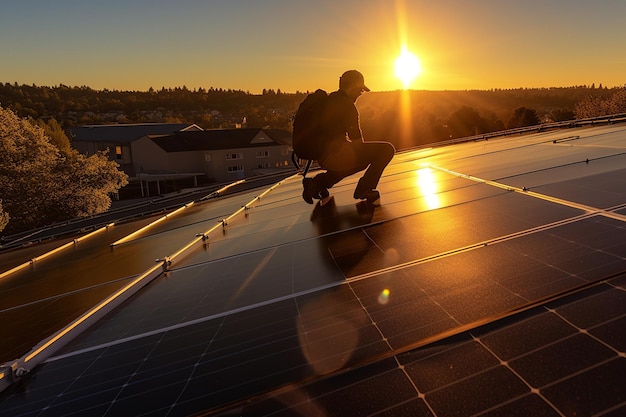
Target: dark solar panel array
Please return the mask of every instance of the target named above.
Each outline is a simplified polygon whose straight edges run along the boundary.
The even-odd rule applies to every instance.
[[[131,298],[0,395],[0,416],[92,415],[97,416],[275,415],[288,416],[622,415],[626,412],[625,366],[626,180],[626,126],[610,126],[561,130],[398,153],[378,184],[384,201],[375,209],[351,199],[357,176],[346,179],[333,188],[334,202],[322,208],[302,202],[299,177],[284,181],[228,222]],[[19,273],[1,281],[3,294],[19,294],[31,275],[40,279],[32,294],[0,312],[3,324],[15,319],[10,354],[24,354],[32,337],[46,338],[59,322],[67,323],[92,302],[126,283],[157,259],[170,254],[248,202],[262,190],[254,190],[191,207],[110,249],[109,245],[147,222],[117,226],[85,246],[42,262],[37,272]],[[66,275],[90,274],[89,285],[77,283],[52,297],[39,288],[49,279],[62,284],[60,270]],[[50,317],[48,326],[18,333],[43,312]]]

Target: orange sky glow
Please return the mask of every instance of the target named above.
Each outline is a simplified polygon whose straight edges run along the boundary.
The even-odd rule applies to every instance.
[[[367,85],[374,91],[401,90],[404,86],[394,72],[394,65],[403,45],[420,59],[422,71],[407,88],[421,90],[459,90],[505,88],[563,87],[582,85],[622,86],[626,84],[626,58],[620,53],[626,19],[626,2],[615,0],[597,2],[566,0],[513,2],[496,0],[473,2],[454,0],[429,1],[425,0],[313,0],[305,2],[288,0],[236,0],[201,2],[189,0],[174,2],[155,0],[88,2],[30,0],[5,4],[0,19],[0,81],[20,84],[86,86],[97,89],[140,90],[180,87],[236,89],[259,94],[264,88],[288,92],[336,89],[339,76],[346,69],[358,69],[364,73]]]

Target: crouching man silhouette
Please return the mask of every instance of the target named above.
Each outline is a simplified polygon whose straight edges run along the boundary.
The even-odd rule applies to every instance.
[[[365,85],[363,76],[359,71],[349,70],[342,74],[339,81],[339,89],[329,94],[321,116],[321,133],[318,139],[320,148],[319,166],[326,171],[311,178],[304,178],[303,183],[303,198],[307,203],[312,204],[314,198],[320,200],[320,204],[324,204],[331,198],[328,190],[341,180],[360,171],[365,170],[356,187],[353,195],[356,200],[366,200],[374,205],[379,203],[380,195],[376,188],[384,170],[393,157],[396,150],[391,143],[385,142],[364,141],[359,120],[359,115],[355,102],[362,93],[371,90]]]

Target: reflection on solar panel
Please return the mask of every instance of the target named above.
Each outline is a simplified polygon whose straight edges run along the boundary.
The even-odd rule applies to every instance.
[[[351,199],[357,176],[349,177],[333,188],[334,202],[321,208],[302,202],[300,178],[297,174],[273,185],[195,203],[145,229],[156,217],[112,226],[26,268],[5,275],[0,280],[2,294],[0,360],[6,363],[1,375],[0,416],[71,415],[108,416],[266,415],[309,416],[625,415],[626,335],[626,126],[620,124],[540,132],[398,153],[381,178],[382,206],[373,208]],[[11,262],[1,259],[7,270],[50,249],[53,243],[11,251]]]

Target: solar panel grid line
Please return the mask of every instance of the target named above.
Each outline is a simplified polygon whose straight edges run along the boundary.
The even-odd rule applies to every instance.
[[[364,225],[358,225],[354,226],[348,227],[338,230],[325,233],[321,235],[303,238],[276,245],[265,246],[251,251],[229,256],[225,258],[219,258],[224,259],[231,257],[235,257],[244,256],[252,253],[264,251],[292,245],[295,243],[318,240],[322,236],[327,237],[351,231],[362,229]],[[185,265],[177,268],[175,264],[172,264],[171,271],[193,267],[199,264]],[[383,224],[388,221],[393,219],[381,220],[368,223],[368,226]],[[210,234],[222,226],[222,222],[218,222],[214,227],[205,232]],[[206,262],[212,262],[211,260]]]
[[[110,223],[110,224],[95,230],[85,235],[78,238],[72,240],[72,241],[53,249],[43,254],[33,258],[29,261],[21,264],[7,271],[0,273],[0,280],[23,269],[33,265],[33,264],[57,253],[69,248],[74,247],[80,242],[108,229],[109,227],[113,227],[115,223]]]
[[[552,143],[552,139],[545,140],[540,140],[536,142],[527,143],[514,147],[508,147],[491,151],[484,152],[479,154],[470,155],[459,159],[468,159],[490,155],[503,152],[508,152],[541,145]],[[544,136],[551,134],[548,131]]]
[[[594,363],[593,365],[583,368],[572,373],[566,376],[556,380],[552,381],[541,387],[540,391],[544,391],[554,386],[556,386],[566,381],[578,376],[582,376],[591,371],[598,368],[603,367],[610,364],[615,361],[618,357],[612,357],[604,360],[600,362]]]
[[[435,254],[424,258],[417,259],[392,266],[353,276],[346,277],[346,282],[354,282],[359,281],[380,275],[380,274],[400,270],[424,263],[480,248],[525,236],[541,231],[549,230],[555,228],[582,220],[594,217],[598,213],[585,213],[578,216],[557,221],[506,235],[474,243],[470,245],[453,249],[453,250]]]
[[[114,346],[164,333],[171,331],[230,316],[240,313],[257,309],[261,307],[286,301],[343,285],[341,282],[337,282],[288,295],[275,298],[243,307],[232,309],[208,316],[179,323],[175,325],[164,327],[154,330],[118,339],[112,342],[92,346],[67,353],[47,358],[45,362],[51,362],[76,356],[86,353]]]
[[[302,365],[306,366],[306,363],[298,365],[299,366],[304,366]],[[286,387],[289,387],[290,385],[291,384],[287,384]]]
[[[501,361],[508,363],[517,361],[526,357],[534,355],[544,350],[555,347],[569,340],[583,336],[592,339],[599,344],[604,346],[607,350],[612,352],[612,356],[607,358],[605,362],[624,355],[624,352],[619,351],[613,346],[598,337],[594,336],[585,329],[582,329],[572,323],[562,316],[556,311],[548,307],[545,307],[545,311],[556,316],[565,323],[572,326],[575,331],[572,333],[551,341],[550,342],[534,348],[526,350],[523,354],[505,359],[501,359]],[[607,323],[601,323],[593,327],[599,327]],[[557,383],[560,381],[556,381],[553,383]],[[495,352],[494,355],[498,356]]]
[[[358,369],[385,359],[389,359],[401,354],[417,349],[425,347],[463,334],[482,327],[492,325],[497,322],[519,315],[540,307],[548,302],[555,301],[578,292],[582,292],[602,283],[594,282],[582,285],[577,288],[547,297],[528,304],[517,309],[502,313],[496,316],[490,317],[467,324],[459,326],[449,331],[440,333],[434,336],[422,339],[418,341],[400,348],[394,348],[388,352],[383,352],[353,363],[346,367],[336,371],[331,375],[315,376],[306,378],[293,383],[299,385],[306,384],[332,377]],[[267,396],[274,396],[291,388],[289,386],[277,388],[259,396],[242,399],[241,404],[256,401]],[[237,405],[231,403],[226,409]]]
[[[347,283],[346,283],[348,287],[358,301],[361,307],[367,316],[370,322],[374,327],[379,334],[383,342],[388,346],[390,350],[393,350],[393,346],[389,342],[384,333],[380,328],[377,323],[363,303],[360,297],[358,296],[348,281]],[[385,294],[380,294],[383,295]]]
[[[80,241],[91,236],[92,234],[106,229],[115,225],[115,223],[120,223],[136,217],[136,214],[127,218],[123,217],[119,217],[113,222],[104,225],[104,226],[76,239],[76,241]],[[246,180],[242,179],[226,185],[214,192],[200,199],[199,201],[203,201],[209,198],[213,198],[220,195],[222,193],[235,186],[246,182]],[[12,246],[19,241],[24,240],[48,230],[52,229],[51,225],[37,230],[32,233],[15,240],[4,246],[0,245],[0,248]],[[122,212],[133,209],[136,206],[142,206],[146,204],[141,202],[133,205],[117,209],[110,210],[109,212]],[[172,209],[179,210],[194,203],[194,201],[185,203],[182,207],[176,206]],[[67,222],[68,224],[81,221],[83,219],[75,219]],[[170,207],[166,207],[165,210],[170,210]],[[0,278],[2,278],[4,274],[0,274]],[[164,219],[160,219],[155,222],[157,222]],[[19,266],[24,268],[24,265]],[[163,217],[168,217],[167,215]],[[12,270],[11,272],[16,272]]]
[[[546,172],[550,171],[554,169],[567,167],[585,164],[595,161],[599,161],[607,159],[626,155],[626,153],[622,152],[593,158],[589,158],[584,160],[571,162],[563,164],[557,165],[552,165],[548,167],[523,172],[496,179],[495,181],[499,182],[503,180],[542,172]]]
[[[626,204],[619,204],[617,205],[616,205],[607,209],[607,211],[609,211],[616,212],[625,208],[626,208]]]
[[[263,197],[272,191],[277,187],[283,184],[284,180],[281,180],[267,189],[230,215],[211,228],[197,235],[197,237],[168,257],[168,269],[178,258],[183,258],[200,243],[204,244],[209,240],[211,233],[217,230],[221,227],[223,228],[227,226],[230,221],[245,212]],[[299,174],[295,174],[288,178],[289,179],[299,176]]]
[[[554,310],[549,309],[549,311],[558,316],[564,321],[576,328],[579,333],[584,335],[593,339],[597,342],[605,346],[606,348],[611,350],[618,357],[626,358],[626,352],[621,351],[611,345],[600,338],[595,336],[590,331],[607,323],[605,322],[589,327],[588,329],[580,327],[570,321],[565,317],[559,314],[559,312]],[[618,317],[614,317],[611,321],[616,321],[624,317],[624,315]]]
[[[143,273],[121,289],[104,300],[67,326],[42,341],[23,356],[2,366],[2,373],[4,377],[10,373],[12,377],[0,379],[0,392],[7,388],[14,382],[30,372],[38,365],[72,340],[85,330],[107,314],[114,308],[140,289],[145,284],[161,274],[162,265],[157,265]]]
[[[170,407],[170,410],[178,403],[180,402],[186,389],[189,385],[196,371],[197,366],[201,365],[201,362],[205,355],[207,355],[212,344],[219,332],[224,323],[223,319],[220,323],[218,328],[205,349],[203,353],[198,359],[194,365],[194,368],[187,379],[184,384],[185,384],[180,391],[174,402]]]
[[[465,376],[443,385],[437,386],[437,388],[431,391],[425,391],[424,396],[427,403],[430,395],[434,392],[451,388],[455,385],[470,382],[480,376],[504,368],[509,372],[515,375],[523,384],[527,386],[528,391],[520,394],[509,399],[505,404],[508,402],[513,402],[521,398],[536,389],[512,368],[507,363],[500,360],[500,361],[492,364],[489,367],[483,368],[479,371]],[[474,340],[492,355],[493,355],[496,360],[499,360],[498,356],[479,341],[481,340]],[[500,403],[491,408],[496,409],[504,404]],[[481,410],[481,413],[490,410]]]
[[[570,207],[579,209],[592,214],[598,214],[618,220],[626,221],[626,216],[621,215],[610,211],[593,207],[562,199],[535,192],[530,190],[504,184],[494,181],[482,179],[477,177],[452,171],[442,167],[432,166],[433,169],[441,170],[457,176],[469,179],[478,182],[483,183],[497,187],[502,188],[506,190],[525,194],[533,197],[563,205]]]
[[[296,381],[291,384],[275,388],[264,393],[259,394],[244,398],[239,401],[227,404],[201,415],[220,415],[224,412],[248,404],[279,396],[290,390],[295,386],[301,386],[340,376],[386,359],[396,358],[400,355],[422,348],[456,338],[466,333],[472,334],[472,331],[495,325],[499,322],[538,309],[544,309],[543,305],[548,302],[561,299],[565,296],[571,296],[572,292],[565,293],[538,302],[516,311],[483,321],[464,326],[460,328],[425,339],[412,345],[401,348],[396,348],[391,351],[382,353],[351,364],[327,375],[320,375],[312,376]],[[485,374],[492,370],[496,370],[502,367],[502,360],[495,355],[499,362],[480,372]],[[520,394],[503,403],[497,404],[492,408],[496,409],[504,404],[518,399],[527,394]],[[599,283],[592,283],[576,290],[580,292],[595,287]],[[527,392],[534,392],[535,388],[528,384],[521,376],[519,380],[529,387]],[[455,382],[469,381],[478,374],[474,374]],[[428,404],[428,391],[424,393],[418,391]],[[506,366],[512,373],[517,374],[507,364]],[[398,362],[400,367],[404,370],[405,365]],[[481,413],[487,411],[482,409]],[[442,387],[437,388],[438,392]],[[439,415],[437,412],[432,415]]]
[[[57,294],[49,297],[43,298],[30,302],[6,308],[0,309],[0,313],[27,307],[41,303],[44,303],[52,300],[56,300],[71,295],[73,295],[96,288],[106,286],[113,283],[125,281],[130,280],[137,277],[135,276],[124,277],[103,283],[98,284],[85,287],[72,291]]]
[[[512,398],[502,403],[494,405],[494,407],[490,409],[484,410],[482,410],[480,414],[481,414],[489,410],[494,410],[506,404],[513,402],[518,399],[525,394],[521,394],[520,396]],[[529,392],[534,393],[538,392],[536,388],[531,388],[533,389],[529,389]],[[491,326],[492,326],[496,323],[489,323],[486,325]],[[551,404],[552,408],[553,410],[555,406],[548,401],[549,402],[546,403]],[[425,396],[426,401],[428,401],[428,395]],[[438,413],[434,413],[433,415],[439,415]],[[536,307],[542,309],[544,308],[542,307]],[[560,411],[557,412],[560,414]],[[315,399],[310,399],[313,400]]]
[[[51,229],[50,225],[44,227],[36,230],[26,234],[24,236],[18,237],[14,239],[3,245],[0,245],[0,248],[5,249],[3,248],[8,248],[16,246],[18,243],[22,241],[30,238]],[[13,237],[9,236],[7,239],[11,239]]]
[[[126,236],[111,244],[111,246],[116,246],[120,244],[129,242],[134,237],[140,234],[140,233],[165,220],[170,219],[175,215],[181,212],[185,209],[194,205],[197,201],[191,201],[176,209],[172,212],[167,214],[136,231]],[[212,193],[198,200],[199,204],[207,203],[209,199],[218,197],[225,191],[235,186],[247,182],[243,179],[227,185]],[[223,218],[219,221],[223,223]],[[209,232],[205,232],[206,235]]]
[[[148,224],[128,235],[110,244],[113,247],[119,245],[128,241],[157,224],[168,219],[169,218],[178,214],[187,208],[192,206],[194,203],[193,201],[186,204],[171,212],[166,214],[154,221]]]
[[[369,227],[382,224],[386,222],[395,220],[399,218],[411,216],[417,213],[413,212],[410,213],[405,215],[406,216],[395,217],[391,219],[385,219],[378,221],[370,221],[366,226]],[[323,234],[326,236],[331,236],[335,234],[339,234],[345,232],[345,231],[356,230],[360,229],[363,226],[359,225],[351,227],[344,227],[343,229]],[[317,237],[306,238],[310,240],[313,239],[317,239]],[[485,242],[478,244],[480,245],[487,244]],[[577,219],[575,218],[569,221],[574,221]],[[214,229],[218,228],[217,224]],[[289,244],[294,242],[292,240]],[[511,237],[517,236],[516,234]],[[398,204],[395,201],[394,204]],[[265,249],[267,248],[262,248]]]
[[[530,382],[511,365],[511,362],[515,361],[516,358],[503,359],[477,336],[472,335],[475,341],[481,344],[482,347],[489,352],[500,361],[499,366],[503,366],[507,368],[509,372],[513,373],[521,381],[526,385],[531,393],[538,396],[556,412],[560,414],[561,413],[557,406],[544,395],[541,388],[547,388],[537,386]],[[561,343],[568,338],[572,338],[576,336],[576,334],[570,334],[564,338],[552,341],[549,343],[528,351],[524,353],[524,356],[532,355],[533,353],[541,351]],[[526,394],[523,394],[516,398],[512,398],[506,402],[495,406],[490,409],[484,410],[480,413],[485,413],[496,410],[504,405],[508,403],[513,403]],[[561,381],[553,381],[554,386]],[[562,378],[564,380],[570,377],[570,376]],[[580,373],[585,372],[582,369]],[[551,312],[547,308],[546,311]]]

